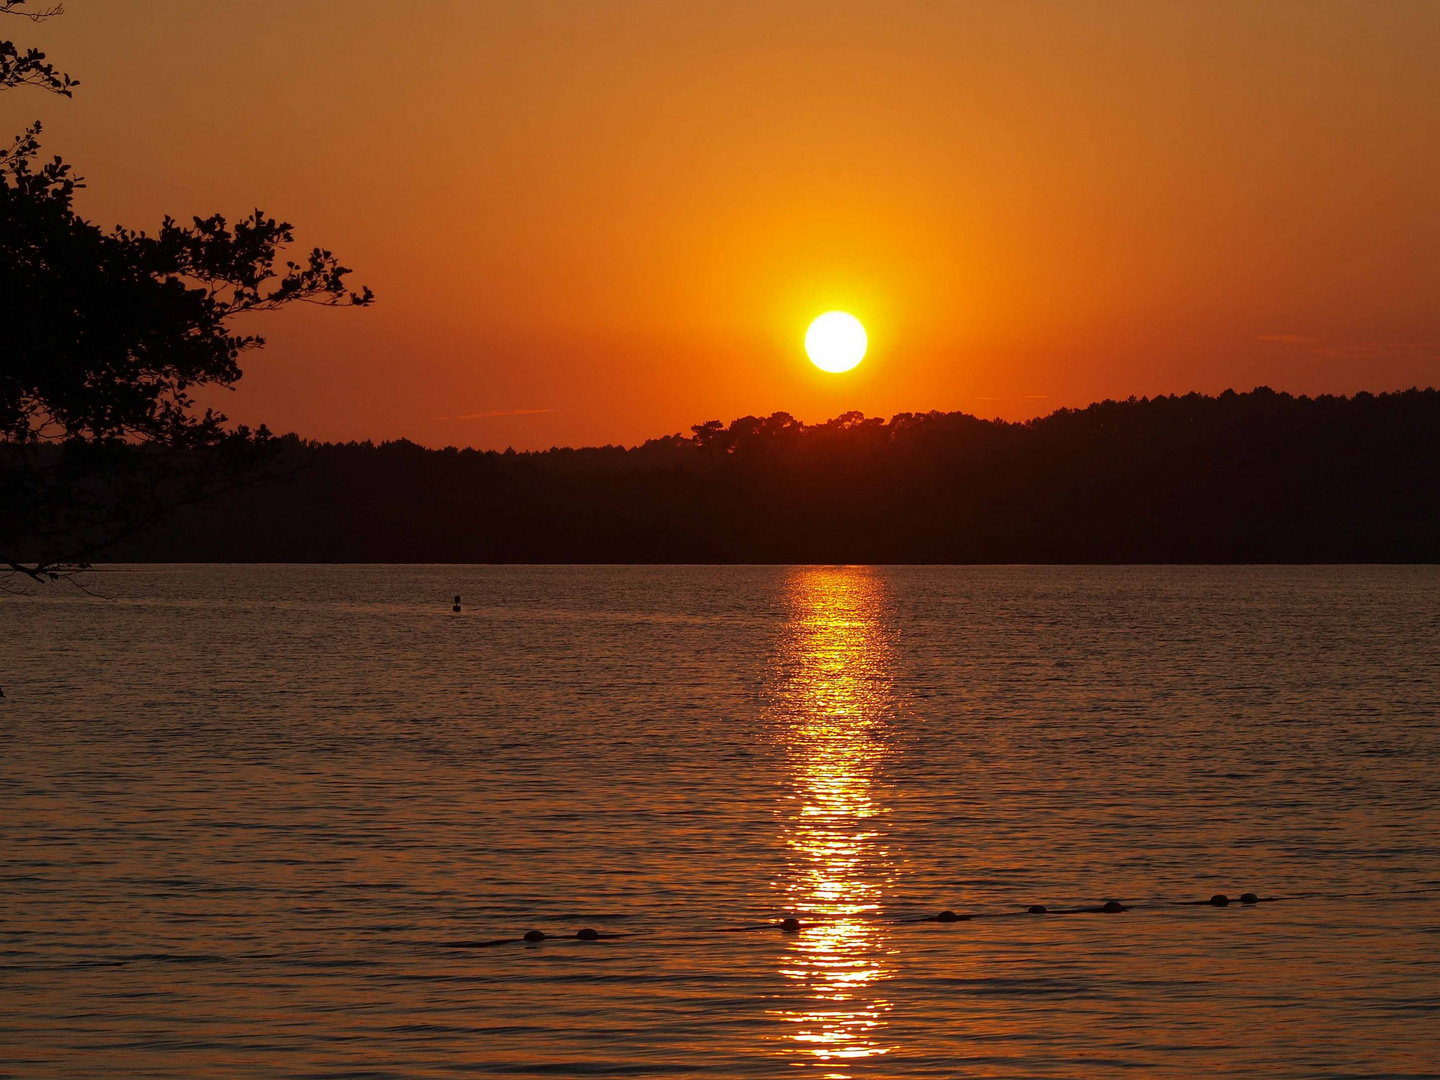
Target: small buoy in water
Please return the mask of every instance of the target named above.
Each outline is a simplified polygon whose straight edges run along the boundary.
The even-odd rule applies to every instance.
[[[599,936],[598,931],[593,928],[586,927],[579,930],[576,935],[577,938],[583,940],[597,940]]]
[[[461,597],[457,593],[454,597],[452,611],[458,614],[461,610]]]
[[[545,940],[546,936],[542,931],[536,930],[529,930],[524,935],[523,940],[527,942],[537,942]]]
[[[954,911],[946,909],[940,912],[936,917],[937,921],[949,923],[959,921],[959,917]]]
[[[1222,907],[1228,906],[1230,902],[1228,896],[1224,894],[1215,894],[1210,898],[1209,903],[1211,906]]]
[[[1106,913],[1121,913],[1126,909],[1117,901],[1112,900],[1106,902],[1103,906],[1102,911]]]
[[[793,917],[786,917],[780,924],[780,928],[785,932],[797,932],[802,928],[799,920]]]
[[[1241,895],[1240,900],[1242,904],[1254,904],[1259,902],[1259,898],[1258,895],[1252,892],[1246,892]]]
[[[1029,914],[1042,914],[1047,913],[1047,909],[1045,905],[1035,904],[1037,905],[1032,905],[1027,909]]]

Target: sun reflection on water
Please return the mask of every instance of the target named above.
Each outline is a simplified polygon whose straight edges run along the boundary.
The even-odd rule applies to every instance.
[[[884,758],[894,699],[891,651],[884,618],[886,603],[883,585],[870,569],[856,568],[797,568],[789,584],[791,616],[777,666],[774,695],[793,793],[785,812],[785,831],[791,854],[781,887],[789,910],[807,925],[793,939],[782,974],[798,984],[808,1004],[780,1012],[791,1027],[786,1037],[799,1064],[828,1069],[826,1077],[845,1078],[856,1061],[887,1053],[883,1032],[890,1007],[882,987],[890,974],[888,933],[875,918],[892,870],[876,820],[886,811],[876,775]]]

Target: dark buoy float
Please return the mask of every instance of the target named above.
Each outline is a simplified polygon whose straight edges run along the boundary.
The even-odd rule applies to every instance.
[[[1120,913],[1125,910],[1124,906],[1117,901],[1109,900],[1103,906],[1102,911],[1105,913]]]
[[[593,928],[587,927],[581,929],[576,933],[576,937],[581,940],[597,940],[599,937],[598,931]]]
[[[1044,905],[1036,904],[1028,907],[1027,911],[1031,914],[1043,914],[1047,913],[1048,908]]]
[[[946,923],[959,921],[959,917],[954,911],[946,909],[940,912],[936,917],[937,921]]]
[[[1217,907],[1225,907],[1229,905],[1230,901],[1227,895],[1217,893],[1210,898],[1209,905]]]
[[[1241,895],[1240,900],[1242,904],[1248,905],[1258,903],[1259,899],[1258,895],[1252,892],[1246,892]]]
[[[799,920],[793,917],[787,917],[780,922],[780,928],[785,932],[797,932],[802,928]]]
[[[537,942],[545,940],[546,936],[542,931],[536,930],[531,930],[524,933],[523,940],[527,942]]]

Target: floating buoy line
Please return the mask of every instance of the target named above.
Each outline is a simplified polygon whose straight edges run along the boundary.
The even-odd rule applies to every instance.
[[[1391,903],[1440,895],[1440,887],[1344,893],[1316,892],[1264,897],[1249,891],[1234,898],[1218,892],[1207,899],[1170,900],[1156,899],[1127,903],[1112,899],[1099,904],[1053,908],[1038,903],[1017,909],[959,912],[947,908],[933,914],[900,918],[882,918],[871,920],[874,924],[895,926],[935,923],[946,924],[990,919],[1123,914],[1132,911],[1158,912],[1178,908],[1228,908],[1234,906],[1251,909],[1259,905],[1280,902],[1365,900],[1373,903]],[[586,926],[573,933],[552,934],[533,928],[519,936],[482,940],[450,941],[410,940],[405,945],[460,950],[481,949],[515,944],[536,945],[546,942],[602,942],[634,937],[654,938],[657,932],[648,930],[605,932]],[[838,920],[821,917],[804,921],[794,915],[759,923],[708,929],[673,929],[658,932],[673,941],[708,937],[717,933],[772,932],[787,938]],[[242,955],[193,957],[147,954],[111,959],[82,960],[72,966],[105,968],[126,966],[135,961],[164,961],[191,962],[197,959],[210,961],[268,959],[280,954],[258,953]]]
[[[1119,914],[1135,910],[1154,910],[1178,907],[1201,907],[1224,908],[1235,904],[1246,907],[1289,900],[1336,898],[1315,894],[1263,897],[1253,892],[1244,892],[1237,899],[1219,892],[1206,899],[1144,901],[1127,904],[1117,900],[1109,900],[1095,905],[1052,908],[1042,904],[1029,905],[1022,910],[957,912],[946,908],[935,914],[902,919],[878,920],[896,925],[936,922],[949,923],[1010,917],[1100,914]],[[521,936],[475,941],[449,941],[436,943],[442,948],[479,949],[518,943],[535,943],[561,940],[602,941],[637,936],[638,932],[601,932],[585,926],[573,934],[548,934],[538,929],[529,930]],[[777,931],[783,934],[795,934],[829,920],[820,919],[804,922],[792,915],[777,920],[739,926],[718,928],[714,933],[740,933],[758,931]],[[1418,890],[1417,894],[1429,893],[1437,890]]]

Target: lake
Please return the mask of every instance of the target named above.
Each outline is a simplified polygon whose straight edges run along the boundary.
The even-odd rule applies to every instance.
[[[1440,567],[764,567],[118,566],[0,600],[0,1077],[457,1077],[462,1076],[1177,1077],[1239,1072],[1276,1077],[1435,1077],[1440,1067]],[[1250,891],[1264,903],[1189,904]],[[933,922],[945,908],[973,919]]]

